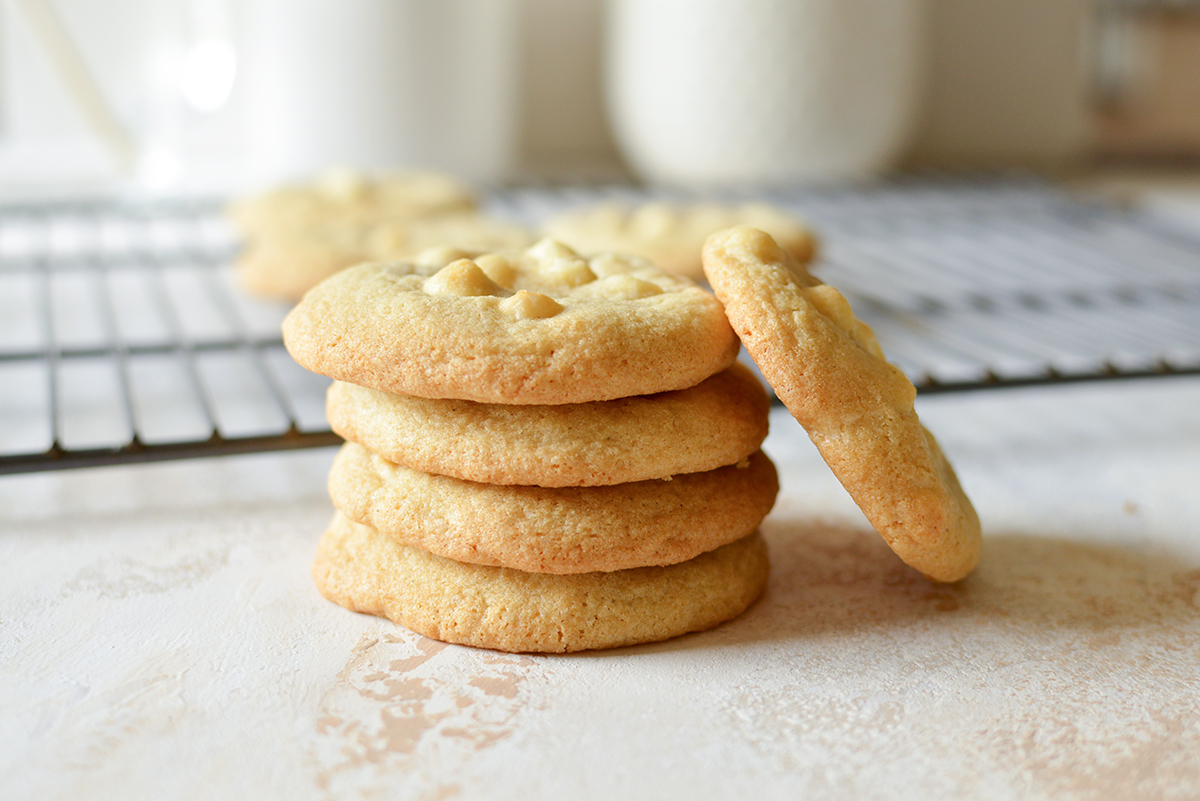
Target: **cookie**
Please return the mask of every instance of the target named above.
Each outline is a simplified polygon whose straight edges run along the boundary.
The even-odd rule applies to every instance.
[[[610,255],[585,259],[560,243],[545,239],[512,259],[490,253],[473,260],[461,259],[441,268],[405,262],[367,264],[341,271],[312,289],[283,321],[286,348],[302,366],[335,379],[400,394],[511,404],[557,404],[590,402],[687,388],[730,366],[740,346],[717,300],[690,280],[666,274],[643,259]]]
[[[393,173],[375,177],[348,169],[331,169],[321,174],[311,183],[281,187],[233,202],[227,209],[227,216],[249,238],[273,230],[303,228],[333,220],[363,224],[396,217],[408,218],[473,210],[477,206],[473,191],[447,175],[430,172]]]
[[[410,221],[429,216],[468,213],[477,206],[473,194],[455,179],[436,173],[418,172],[371,177],[351,170],[328,170],[310,184],[281,187],[231,203],[226,214],[245,240],[236,262],[236,275],[242,289],[254,295],[293,302],[318,282],[344,268],[368,259],[367,244],[371,231],[387,221]]]
[[[338,513],[320,543],[311,572],[322,596],[350,610],[383,616],[425,636],[452,643],[516,652],[570,652],[658,641],[709,628],[739,615],[763,593],[768,575],[767,551],[758,532],[691,560],[666,567],[643,567],[612,572],[596,572],[562,576],[459,563],[400,543]]]
[[[248,293],[262,298],[293,302],[318,283],[339,271],[362,261],[354,241],[342,242],[338,240],[354,238],[339,235],[335,227],[324,224],[321,232],[310,229],[290,229],[256,237],[244,246],[235,263],[237,281],[240,288]]]
[[[462,562],[509,567],[533,572],[562,574],[679,563],[751,533],[771,509],[779,487],[774,465],[759,451],[740,464],[703,472],[609,486],[551,488],[517,485],[490,485],[430,474],[393,464],[357,445],[349,442],[338,452],[329,476],[329,491],[335,507],[357,522],[370,526],[397,540]]]
[[[328,389],[326,411],[331,428],[341,436],[406,467],[475,482],[553,487],[610,485],[709,470],[741,461],[759,448],[768,431],[769,398],[755,375],[738,363],[693,387],[664,393],[579,404],[522,406],[398,395],[338,381]]]
[[[548,220],[541,226],[544,234],[564,242],[583,253],[620,252],[643,256],[666,271],[698,280],[704,279],[700,255],[706,237],[718,231],[738,224],[748,224],[767,231],[800,262],[807,262],[814,257],[817,245],[814,234],[791,216],[767,204],[755,203],[733,206],[709,204],[673,205],[653,202],[630,208],[613,202],[569,211]]]
[[[711,236],[703,250],[705,273],[743,343],[778,396],[806,431],[836,475],[890,547],[907,563],[936,581],[955,581],[967,575],[978,562],[981,542],[979,519],[932,435],[921,425],[914,409],[915,389],[903,373],[886,361],[870,329],[855,317],[839,291],[816,280],[764,232],[742,225]]]
[[[508,223],[477,213],[462,213],[428,216],[412,219],[397,218],[384,221],[366,231],[363,243],[364,260],[416,259],[425,251],[441,247],[453,249],[474,255],[496,252],[513,253],[526,249],[535,242],[534,234],[524,227]]]
[[[342,269],[366,261],[410,257],[432,246],[450,246],[476,252],[519,250],[533,243],[535,237],[526,229],[475,212],[476,201],[470,190],[450,177],[435,173],[414,173],[387,175],[375,178],[344,170],[327,172],[311,185],[285,187],[231,204],[228,215],[246,240],[237,260],[237,274],[241,287],[252,294],[295,302],[313,285]]]
[[[243,288],[256,295],[294,301],[322,280],[345,268],[364,262],[401,258],[417,259],[422,252],[452,250],[463,255],[477,255],[492,251],[509,252],[520,251],[533,243],[533,235],[524,228],[495,220],[476,213],[456,213],[419,217],[401,217],[367,222],[335,218],[300,227],[266,232],[249,242],[237,262],[239,280]]]

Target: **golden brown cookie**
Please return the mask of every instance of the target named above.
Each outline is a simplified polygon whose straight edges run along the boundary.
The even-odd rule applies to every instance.
[[[405,173],[374,177],[344,170],[327,172],[309,185],[284,187],[232,203],[227,213],[246,241],[237,261],[239,282],[249,293],[294,302],[318,282],[340,270],[363,262],[410,257],[433,246],[449,246],[477,253],[523,249],[533,243],[535,237],[525,228],[493,219],[475,211],[475,199],[470,190],[452,178],[436,173]]]
[[[399,395],[337,381],[328,389],[326,409],[330,425],[336,433],[406,467],[475,482],[536,485],[546,487],[610,485],[709,470],[741,461],[759,448],[768,431],[769,399],[760,382],[747,367],[736,364],[693,387],[664,393],[579,404],[523,406]]]
[[[337,454],[329,478],[329,491],[335,507],[357,522],[366,524],[401,542],[463,562],[510,567],[539,573],[576,573],[682,562],[753,532],[771,509],[779,486],[775,467],[760,451],[741,463],[699,473],[608,486],[548,488],[531,486],[482,484],[425,473],[396,465],[349,442]]]
[[[295,302],[313,285],[338,271],[371,258],[368,245],[372,231],[383,225],[400,225],[431,216],[472,214],[476,202],[472,192],[453,178],[438,173],[416,172],[372,176],[345,169],[332,169],[320,175],[309,184],[285,186],[235,201],[227,208],[227,214],[244,239],[243,248],[236,261],[238,282],[247,292],[268,298]]]
[[[337,231],[338,225],[323,224],[319,229],[285,229],[258,236],[246,242],[235,263],[238,285],[247,292],[262,298],[293,302],[318,283],[336,272],[360,262],[356,237],[350,230]]]
[[[525,249],[535,243],[535,235],[528,229],[477,213],[458,213],[407,219],[393,219],[382,222],[366,231],[363,246],[364,260],[377,261],[400,259],[416,259],[422,252],[431,248],[444,247],[458,249],[474,255],[492,252],[515,253]]]
[[[283,333],[288,350],[303,367],[336,379],[399,394],[513,404],[579,403],[675,390],[692,386],[732,364],[740,346],[716,299],[688,279],[670,276],[642,259],[608,256],[585,259],[559,243],[545,239],[513,259],[494,254],[456,261],[440,269],[406,262],[368,264],[344,270],[312,289],[284,320]]]
[[[979,519],[932,435],[921,425],[913,406],[915,391],[908,379],[885,359],[869,328],[855,317],[839,291],[816,280],[762,231],[742,225],[713,235],[704,247],[704,269],[743,343],[778,396],[807,431],[832,470],[891,548],[907,563],[938,581],[955,581],[967,575],[978,562],[981,541]]]
[[[262,232],[280,228],[304,228],[332,220],[366,224],[395,217],[408,218],[473,210],[476,205],[474,193],[460,182],[446,175],[430,172],[395,173],[373,176],[347,169],[331,169],[317,176],[311,183],[285,186],[232,202],[227,210],[228,216],[245,235],[253,237]]]
[[[324,597],[350,610],[383,616],[428,637],[448,642],[515,652],[567,652],[623,646],[663,640],[712,627],[740,614],[764,592],[768,572],[767,552],[758,532],[691,560],[666,567],[649,567],[561,576],[466,564],[403,545],[365,526],[352,522],[338,513],[320,543],[312,570],[316,585]]]
[[[441,248],[472,255],[495,251],[518,252],[533,243],[534,236],[526,229],[470,212],[417,217],[397,216],[382,220],[364,220],[333,217],[304,227],[278,227],[265,230],[249,240],[237,263],[239,279],[243,288],[256,295],[294,301],[322,280],[345,268],[367,261],[394,259],[416,259],[426,250]]]
[[[642,256],[669,272],[702,281],[701,251],[706,238],[717,231],[739,224],[748,224],[767,231],[798,261],[807,262],[813,258],[817,247],[815,235],[792,216],[765,203],[751,203],[735,206],[708,204],[685,204],[647,203],[633,208],[614,203],[604,203],[566,212],[545,222],[542,227],[544,235],[563,241],[577,250],[590,253],[619,252]]]

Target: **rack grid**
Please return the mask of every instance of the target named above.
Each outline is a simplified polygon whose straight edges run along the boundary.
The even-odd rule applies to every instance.
[[[232,263],[238,244],[216,200],[101,201],[0,204],[0,474],[330,445],[340,442],[325,422],[323,402],[327,380],[300,369],[286,354],[278,330],[287,307],[247,297],[236,286]],[[778,191],[755,197],[803,216],[820,233],[823,247],[816,273],[845,292],[859,316],[872,326],[886,352],[924,394],[1047,383],[1200,374],[1200,234],[1126,207],[1085,200],[1036,179],[1008,178],[909,179],[873,186]],[[488,193],[485,206],[494,214],[531,225],[573,206],[603,202],[682,201],[688,196],[624,186],[506,188]],[[726,203],[751,198],[725,195]]]

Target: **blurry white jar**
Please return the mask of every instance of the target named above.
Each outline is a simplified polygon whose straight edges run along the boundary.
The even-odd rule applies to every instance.
[[[607,101],[616,139],[635,172],[649,181],[688,185],[759,186],[872,177],[890,167],[906,147],[915,127],[923,72],[924,0],[612,0],[606,52]]]
[[[517,160],[519,20],[514,0],[251,0],[244,5],[244,90],[250,171],[259,182],[300,177],[333,165],[364,169],[416,167],[449,171],[467,179],[486,181],[508,178]]]

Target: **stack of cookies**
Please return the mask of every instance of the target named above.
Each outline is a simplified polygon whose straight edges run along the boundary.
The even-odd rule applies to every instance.
[[[509,651],[564,652],[656,641],[715,626],[746,609],[765,589],[768,558],[757,527],[773,504],[779,486],[774,467],[759,448],[767,432],[768,397],[756,377],[734,361],[740,345],[719,302],[691,281],[665,273],[641,258],[606,255],[585,259],[564,245],[547,239],[514,256],[462,254],[442,248],[440,258],[365,264],[339,272],[310,291],[284,322],[284,342],[299,364],[334,379],[326,404],[331,426],[348,441],[336,457],[328,483],[336,514],[319,547],[312,573],[324,596],[352,610],[382,615],[435,639]]]

